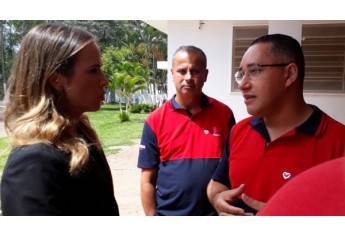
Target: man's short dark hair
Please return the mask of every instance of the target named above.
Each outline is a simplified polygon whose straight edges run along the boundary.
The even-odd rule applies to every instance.
[[[184,51],[188,53],[189,54],[197,54],[201,55],[203,62],[204,60],[205,68],[207,68],[207,58],[205,53],[200,48],[190,45],[186,45],[188,46],[181,46],[177,49],[173,55],[173,62],[174,64],[175,55],[179,52]]]
[[[294,38],[290,36],[282,34],[268,34],[270,35],[265,35],[258,38],[253,41],[250,46],[260,43],[271,43],[271,48],[270,46],[269,52],[273,55],[278,59],[282,60],[276,63],[295,63],[298,68],[298,78],[302,84],[304,79],[305,73],[305,61],[303,51],[301,46],[299,42]]]

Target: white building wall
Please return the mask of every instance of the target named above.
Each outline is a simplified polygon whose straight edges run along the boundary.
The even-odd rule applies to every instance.
[[[168,41],[168,98],[171,98],[175,92],[175,89],[170,71],[172,62],[172,55],[179,46],[184,45],[193,45],[201,48],[205,52],[208,59],[208,66],[209,72],[208,79],[204,86],[204,92],[208,95],[217,99],[228,105],[233,111],[237,121],[249,116],[246,110],[241,93],[237,92],[231,92],[231,78],[233,74],[231,70],[232,60],[232,26],[235,24],[249,25],[269,24],[269,32],[274,33],[285,33],[297,38],[301,35],[301,21],[228,21],[206,20],[199,30],[199,20],[181,21],[167,21]],[[345,124],[345,111],[344,107],[345,99],[345,94],[305,94],[305,98],[307,102],[316,105],[337,120]]]

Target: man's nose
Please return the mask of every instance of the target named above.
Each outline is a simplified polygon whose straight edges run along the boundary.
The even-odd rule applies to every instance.
[[[248,86],[250,83],[249,84],[250,80],[250,76],[249,78],[248,73],[244,73],[242,79],[238,85],[238,88],[241,90],[245,90]]]
[[[190,71],[187,71],[186,75],[185,73],[185,79],[187,80],[191,79],[193,75],[192,74]]]

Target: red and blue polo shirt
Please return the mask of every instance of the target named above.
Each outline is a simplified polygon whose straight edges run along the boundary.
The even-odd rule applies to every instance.
[[[241,121],[233,127],[230,137],[230,141],[227,145],[220,162],[212,178],[216,181],[233,188],[237,188],[242,183],[246,185],[245,193],[252,198],[262,202],[267,202],[278,189],[295,176],[303,171],[323,162],[345,155],[345,126],[330,117],[315,106],[311,105],[314,110],[312,114],[304,123],[271,142],[265,125],[262,118],[254,117],[250,117]],[[248,209],[240,199],[235,205],[249,211],[256,212],[252,209]]]
[[[216,215],[215,211],[209,202],[206,193],[207,186],[218,163],[225,145],[230,129],[235,123],[233,113],[229,107],[213,98],[205,96],[203,93],[201,109],[196,113],[192,115],[189,111],[179,106],[175,101],[175,96],[149,115],[145,122],[143,130],[139,154],[138,163],[138,168],[158,168],[158,173],[156,187],[156,215]]]

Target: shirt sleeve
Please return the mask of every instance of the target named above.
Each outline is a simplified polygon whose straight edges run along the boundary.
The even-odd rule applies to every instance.
[[[144,124],[141,141],[139,148],[138,165],[136,165],[140,168],[157,168],[159,167],[160,159],[160,154],[159,149],[157,143],[157,139],[155,134],[150,126],[146,121]]]
[[[17,149],[10,154],[8,161],[3,173],[1,184],[1,202],[3,215],[60,215],[66,198],[63,195],[64,191],[62,191],[68,178],[68,164],[65,158],[61,152],[54,148],[40,148],[36,145],[32,145],[36,148],[28,147]]]
[[[232,128],[236,123],[234,115],[232,114],[229,121],[229,130],[230,132]]]

